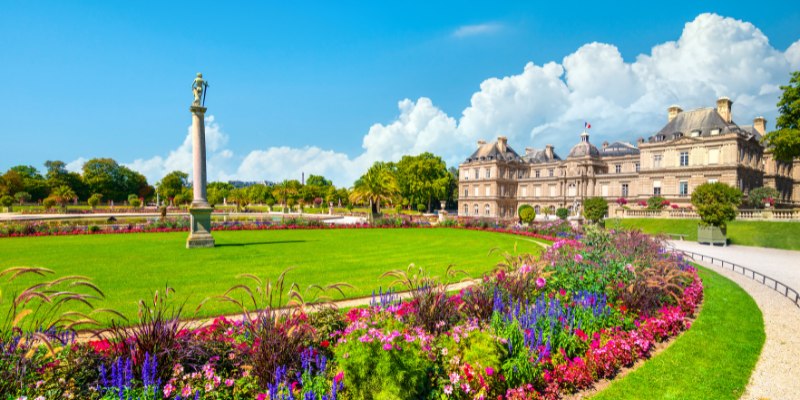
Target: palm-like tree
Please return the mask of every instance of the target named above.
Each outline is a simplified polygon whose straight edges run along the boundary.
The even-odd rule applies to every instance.
[[[292,180],[284,180],[284,181],[273,186],[273,192],[272,190],[273,197],[277,199],[279,203],[283,207],[287,205],[289,201],[297,198],[300,193],[301,187],[300,181]]]
[[[376,162],[367,172],[356,181],[350,197],[351,202],[369,202],[370,208],[373,215],[378,214],[380,201],[387,201],[396,196],[399,191],[399,187],[395,175],[388,164],[381,162]]]
[[[55,188],[51,193],[51,197],[64,209],[66,209],[66,204],[70,201],[74,200],[77,196],[73,189],[66,185],[62,185]]]

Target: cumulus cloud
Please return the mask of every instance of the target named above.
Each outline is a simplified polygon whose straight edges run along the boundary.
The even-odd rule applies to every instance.
[[[482,23],[484,24],[465,25],[459,27],[453,31],[452,36],[456,38],[463,38],[467,37],[491,34],[497,32],[502,29],[502,25],[498,23]]]
[[[686,24],[678,40],[655,45],[647,54],[640,54],[631,62],[625,62],[616,46],[604,43],[585,44],[561,60],[538,65],[528,62],[519,74],[485,79],[458,118],[447,115],[428,98],[399,100],[397,117],[388,123],[371,125],[364,137],[361,154],[351,155],[311,146],[302,148],[277,147],[255,150],[239,158],[224,148],[229,138],[210,117],[208,121],[209,177],[215,179],[279,180],[298,177],[301,172],[326,175],[338,185],[350,185],[372,162],[397,160],[403,155],[429,151],[442,156],[451,165],[456,165],[471,153],[478,139],[490,140],[501,134],[509,137],[509,144],[519,150],[553,144],[563,157],[576,142],[586,120],[592,124],[591,140],[596,143],[615,140],[635,141],[637,137],[650,135],[666,124],[666,108],[673,103],[685,109],[713,106],[719,96],[729,96],[734,102],[734,121],[745,126],[761,114],[773,122],[777,113],[775,105],[780,94],[779,86],[787,83],[790,71],[800,68],[800,39],[784,51],[773,48],[764,34],[750,23],[713,14],[702,14]],[[136,160],[130,166],[145,173],[152,182],[173,169],[191,171],[191,141],[188,135],[183,144],[167,156]],[[463,26],[452,33],[456,37],[490,33],[501,27],[495,24]]]

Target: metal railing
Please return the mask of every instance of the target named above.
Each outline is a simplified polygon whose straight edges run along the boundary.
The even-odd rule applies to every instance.
[[[712,265],[719,264],[724,270],[728,266],[733,272],[737,272],[746,277],[750,277],[754,281],[758,282],[782,295],[791,301],[800,309],[800,293],[796,290],[781,282],[773,278],[751,269],[728,261],[715,258],[710,256],[689,251],[688,250],[675,250],[696,261],[698,257],[702,261],[709,261]]]

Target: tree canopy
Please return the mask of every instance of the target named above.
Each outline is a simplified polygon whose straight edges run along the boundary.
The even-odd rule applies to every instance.
[[[390,163],[376,162],[369,168],[367,172],[356,181],[350,196],[351,201],[356,202],[365,202],[369,203],[372,214],[377,214],[381,203],[389,201],[400,192],[395,173]]]
[[[792,72],[789,84],[785,86],[781,86],[782,96],[777,104],[780,114],[776,121],[776,130],[768,133],[762,140],[772,149],[776,159],[786,161],[790,161],[795,157],[800,156],[800,71]]]
[[[396,166],[397,182],[400,194],[410,204],[425,204],[428,211],[431,211],[434,201],[445,200],[449,197],[454,179],[452,174],[448,171],[445,163],[441,158],[430,153],[426,152],[415,156],[403,156]]]
[[[740,190],[720,182],[706,183],[698,186],[693,192],[691,198],[691,203],[696,209],[701,218],[703,224],[725,228],[728,222],[735,219],[737,208],[741,202],[742,194]]]
[[[608,203],[604,198],[600,197],[590,197],[584,201],[583,206],[583,211],[584,217],[588,220],[592,222],[598,222],[603,219],[608,211]]]

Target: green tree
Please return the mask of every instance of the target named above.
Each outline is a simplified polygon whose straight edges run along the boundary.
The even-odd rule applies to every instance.
[[[18,192],[14,194],[14,197],[19,204],[22,205],[26,202],[31,200],[31,196],[29,193],[25,192]]]
[[[94,210],[100,202],[102,198],[102,194],[94,193],[96,194],[92,194],[87,200],[87,204],[88,203],[92,210]]]
[[[53,208],[57,203],[55,199],[51,197],[48,197],[44,199],[42,203],[45,210],[49,210]]]
[[[78,173],[66,171],[66,165],[63,161],[55,160],[47,160],[44,164],[47,170],[45,177],[46,179],[46,184],[50,191],[60,186],[65,185],[71,187],[75,191],[79,198],[88,198],[90,194],[88,187],[83,180],[82,176]]]
[[[762,187],[751,190],[748,194],[748,203],[751,207],[758,208],[764,208],[765,204],[765,200],[770,199],[777,200],[780,196],[779,192],[775,189],[771,187]]]
[[[210,205],[214,205],[221,204],[230,196],[230,192],[234,190],[234,186],[229,183],[223,182],[212,182],[207,185],[207,199]]]
[[[691,202],[700,216],[703,224],[707,225],[716,226],[725,229],[728,222],[734,220],[736,216],[737,208],[741,202],[742,196],[741,191],[735,188],[719,182],[707,183],[698,186],[693,192],[691,198]]]
[[[2,177],[0,180],[0,195],[12,195],[17,192],[24,191],[24,186],[23,177],[16,171],[10,168]]]
[[[590,197],[584,201],[583,206],[583,214],[586,219],[594,223],[601,221],[608,212],[608,204],[606,200],[602,197]]]
[[[768,133],[762,140],[766,145],[772,148],[775,158],[784,161],[790,161],[795,157],[800,156],[800,71],[796,71],[791,73],[789,85],[781,86],[783,93],[777,105],[780,114],[776,121],[776,130]]]
[[[66,210],[67,203],[77,198],[77,196],[73,190],[69,186],[64,185],[54,189],[51,193],[50,197],[55,200],[56,203],[60,205],[63,210]]]
[[[303,185],[297,180],[285,180],[277,184],[272,187],[272,194],[279,204],[286,207],[290,202],[295,205],[300,194],[300,191]]]
[[[324,187],[333,186],[332,182],[324,177],[323,176],[315,175],[311,174],[308,178],[305,183],[308,186],[315,186]]]
[[[378,214],[381,202],[387,202],[399,193],[399,187],[394,173],[388,163],[381,162],[377,162],[367,170],[368,171],[357,180],[350,195],[350,201],[357,203],[365,203],[369,204],[372,216]]]
[[[130,193],[136,193],[141,195],[148,190],[147,182],[145,177],[139,173],[118,164],[115,160],[108,158],[97,158],[87,161],[83,166],[83,179],[91,193],[100,193],[107,199],[117,201],[125,200]]]
[[[14,198],[8,195],[4,195],[0,196],[0,206],[6,208],[10,213],[11,209],[11,205],[12,206],[14,202]]]
[[[35,167],[27,165],[18,165],[10,168],[10,171],[15,171],[20,177],[22,181],[22,191],[29,193],[36,200],[44,198],[48,194],[49,189],[44,178]]]
[[[665,198],[664,198],[660,196],[651,196],[647,201],[647,208],[650,210],[660,210],[668,203]]]
[[[556,216],[562,220],[566,220],[568,218],[569,214],[569,210],[566,208],[561,207],[563,208],[558,208],[556,211]]]
[[[181,171],[172,171],[162,178],[158,185],[158,192],[160,196],[166,199],[173,199],[184,191],[184,189],[188,187],[188,174]]]
[[[536,215],[535,211],[533,207],[527,204],[522,204],[518,209],[518,215],[521,222],[528,224],[534,221]]]
[[[432,208],[433,200],[446,200],[452,186],[453,176],[448,171],[445,163],[441,158],[430,153],[426,152],[415,156],[404,156],[397,164],[396,176],[400,195],[413,203],[425,203],[429,212]]]

